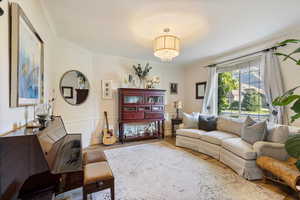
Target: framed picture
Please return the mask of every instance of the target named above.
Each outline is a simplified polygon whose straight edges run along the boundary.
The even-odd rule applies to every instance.
[[[64,98],[69,99],[73,99],[73,87],[63,87],[65,86],[61,87],[62,89],[62,94]]]
[[[11,6],[11,38],[10,44],[11,46],[11,50],[10,54],[11,58],[10,69],[10,107],[17,107],[34,105],[38,104],[43,103],[44,90],[43,86],[44,72],[44,45],[42,40],[19,5],[17,3],[13,3],[9,6]]]
[[[112,80],[102,80],[102,98],[105,99],[112,99]]]
[[[178,83],[170,83],[170,94],[174,94],[172,95],[178,94]]]
[[[197,83],[196,84],[196,99],[203,99],[205,95],[206,86],[206,82],[199,82]]]

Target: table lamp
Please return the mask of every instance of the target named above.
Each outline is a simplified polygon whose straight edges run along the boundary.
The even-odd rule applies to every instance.
[[[175,101],[174,103],[174,107],[176,110],[176,119],[179,119],[179,109],[182,109],[183,107],[183,106],[181,101]]]

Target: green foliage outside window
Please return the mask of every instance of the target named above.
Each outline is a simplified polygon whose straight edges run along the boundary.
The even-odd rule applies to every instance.
[[[249,111],[260,111],[261,107],[261,96],[258,92],[254,91],[247,91],[244,95],[244,96],[243,100],[241,104],[242,110]]]
[[[230,110],[239,110],[239,101],[233,101],[230,106]]]
[[[218,110],[219,114],[222,110],[225,110],[229,108],[228,95],[232,90],[236,90],[238,87],[238,82],[235,78],[234,80],[232,73],[228,72],[223,72],[225,73],[220,73],[218,77]]]

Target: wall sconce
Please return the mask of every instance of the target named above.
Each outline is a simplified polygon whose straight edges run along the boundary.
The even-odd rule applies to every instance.
[[[0,7],[0,15],[1,17],[4,13],[4,10]],[[0,0],[1,3],[3,1],[1,0]]]

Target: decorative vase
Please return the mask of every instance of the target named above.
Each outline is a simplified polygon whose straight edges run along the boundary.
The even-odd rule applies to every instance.
[[[144,89],[145,89],[145,78],[139,78],[139,88]]]

